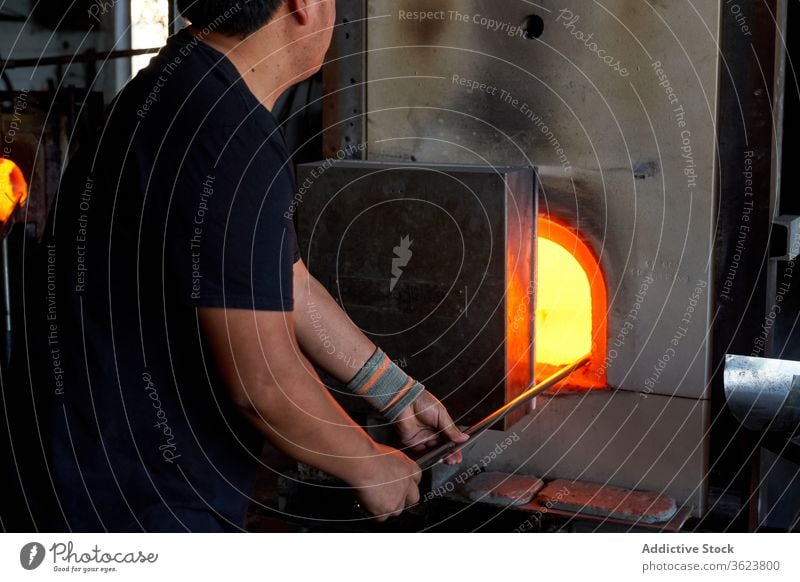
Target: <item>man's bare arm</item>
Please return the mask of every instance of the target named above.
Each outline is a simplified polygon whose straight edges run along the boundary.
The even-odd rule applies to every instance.
[[[302,261],[297,261],[294,266],[294,289],[296,328],[297,340],[310,359],[338,380],[345,383],[351,380],[375,351],[376,347],[352,321],[325,289],[308,271]]]
[[[412,461],[397,451],[377,444],[344,412],[323,387],[313,368],[302,354],[295,340],[293,313],[204,308],[197,310],[202,329],[213,351],[215,362],[237,408],[281,450],[293,457],[339,478],[357,489],[361,501],[373,514],[386,516],[395,514],[418,499],[418,469]]]
[[[375,352],[376,347],[350,319],[325,289],[308,271],[302,261],[296,261],[293,274],[296,324],[296,333],[299,344],[311,360],[341,382],[347,383],[354,377]],[[402,443],[417,452],[436,446],[442,437],[460,443],[469,438],[457,429],[445,408],[430,392],[424,391],[412,404],[402,411],[395,422]],[[452,464],[461,462],[462,456],[460,450],[445,461]]]

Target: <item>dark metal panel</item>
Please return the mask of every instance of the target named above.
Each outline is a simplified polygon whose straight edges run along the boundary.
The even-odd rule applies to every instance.
[[[329,290],[356,323],[401,366],[443,400],[458,423],[472,424],[529,386],[532,380],[530,350],[532,333],[531,300],[525,297],[533,282],[534,185],[533,170],[461,166],[428,166],[360,162],[320,163],[300,166],[298,175],[304,186],[297,220],[303,256],[309,269]],[[509,321],[527,341],[510,349],[506,338]]]

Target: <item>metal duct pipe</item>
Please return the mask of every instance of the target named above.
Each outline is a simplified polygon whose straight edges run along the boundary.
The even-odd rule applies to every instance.
[[[726,355],[724,378],[724,385],[728,407],[736,418],[747,428],[754,431],[766,431],[788,433],[793,433],[800,424],[800,362],[783,360],[731,355]]]

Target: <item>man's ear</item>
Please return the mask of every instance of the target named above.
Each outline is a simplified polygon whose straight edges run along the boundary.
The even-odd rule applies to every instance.
[[[294,18],[302,27],[308,23],[308,5],[309,1],[316,1],[314,0],[287,0],[288,7],[291,17]]]

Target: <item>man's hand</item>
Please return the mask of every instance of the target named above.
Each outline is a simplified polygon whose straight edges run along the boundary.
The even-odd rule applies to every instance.
[[[395,422],[402,443],[414,452],[421,453],[438,445],[443,437],[455,443],[464,443],[469,437],[457,428],[445,408],[439,400],[429,392],[425,390],[413,403],[402,411]],[[458,451],[445,458],[444,462],[448,464],[457,464],[463,461],[462,451]]]
[[[381,522],[391,517],[400,515],[405,508],[418,503],[420,496],[418,486],[420,479],[420,470],[416,463],[399,451],[380,445],[376,445],[376,456],[371,459],[372,469],[366,473],[363,480],[350,483],[355,487],[358,500],[368,512],[374,516],[377,521]]]

